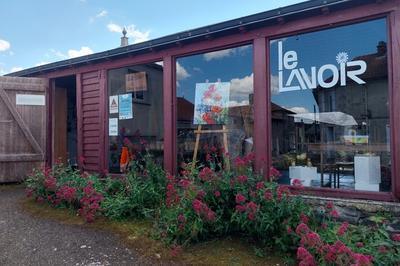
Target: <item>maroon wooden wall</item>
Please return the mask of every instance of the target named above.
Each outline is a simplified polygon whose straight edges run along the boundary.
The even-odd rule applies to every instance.
[[[78,157],[80,161],[80,167],[85,171],[90,171],[103,172],[104,166],[104,121],[105,105],[103,96],[105,92],[105,78],[104,71],[99,70],[83,73],[77,75],[77,113],[82,115],[78,115]]]

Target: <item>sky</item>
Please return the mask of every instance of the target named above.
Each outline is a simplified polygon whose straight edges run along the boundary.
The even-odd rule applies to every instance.
[[[120,45],[122,26],[128,29],[129,44],[136,43],[195,28],[200,27],[297,3],[304,0],[254,0],[250,1],[236,0],[206,0],[198,1],[178,0],[132,1],[110,0],[15,0],[11,1],[0,0],[0,76],[12,72],[49,63],[116,48]]]

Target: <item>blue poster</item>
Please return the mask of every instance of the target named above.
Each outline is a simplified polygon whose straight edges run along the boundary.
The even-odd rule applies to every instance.
[[[124,119],[131,119],[133,118],[132,103],[132,94],[130,93],[126,94],[123,94],[119,95],[119,119],[123,120]]]

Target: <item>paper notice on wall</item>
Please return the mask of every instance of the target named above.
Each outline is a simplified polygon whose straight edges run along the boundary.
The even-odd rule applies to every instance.
[[[119,119],[123,120],[124,119],[131,119],[133,118],[132,103],[132,94],[130,93],[126,94],[123,94],[119,95]]]
[[[118,118],[109,118],[109,136],[118,136]]]
[[[21,94],[16,94],[16,105],[27,105],[40,106],[44,106],[45,104],[45,96],[43,95],[22,94]]]
[[[135,73],[125,74],[126,84],[126,91],[129,92],[146,91],[147,89],[147,83],[146,72],[139,72]]]
[[[117,113],[118,113],[118,108],[119,110],[118,104],[119,100],[118,99],[118,95],[113,95],[115,96],[110,96],[109,99],[109,112],[110,114]]]

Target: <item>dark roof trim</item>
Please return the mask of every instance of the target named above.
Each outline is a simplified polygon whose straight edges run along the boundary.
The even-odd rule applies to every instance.
[[[49,72],[68,67],[72,67],[84,64],[93,63],[103,60],[123,56],[129,54],[146,53],[151,49],[160,50],[176,44],[176,42],[186,43],[203,37],[209,35],[221,35],[230,31],[235,30],[241,27],[251,28],[255,28],[256,26],[281,17],[287,17],[299,15],[299,13],[311,12],[326,7],[337,6],[345,4],[359,5],[371,2],[367,0],[312,0],[293,5],[239,18],[191,30],[181,32],[140,43],[117,48],[89,55],[56,62],[8,74],[5,76],[28,76],[40,73]]]

